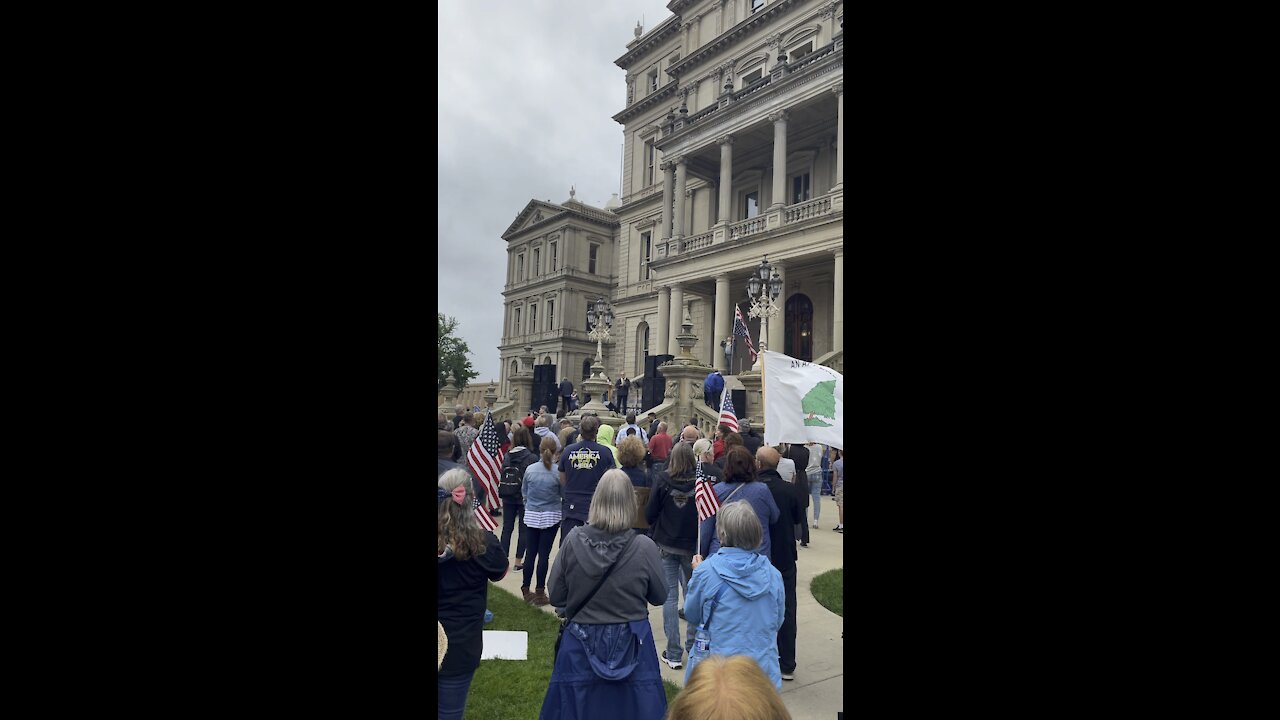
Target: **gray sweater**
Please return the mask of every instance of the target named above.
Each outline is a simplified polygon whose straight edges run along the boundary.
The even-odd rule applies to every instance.
[[[570,532],[553,563],[548,581],[549,597],[553,607],[572,609],[582,602],[616,558],[619,564],[588,604],[570,620],[585,624],[612,624],[647,619],[649,614],[647,605],[659,606],[665,603],[668,592],[658,549],[651,539],[643,535],[636,536],[623,557],[618,557],[635,531],[627,530],[613,535],[588,525],[575,528]]]

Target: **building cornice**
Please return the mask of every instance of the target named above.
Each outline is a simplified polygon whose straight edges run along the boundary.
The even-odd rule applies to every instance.
[[[687,56],[665,71],[675,79],[703,64],[728,46],[756,33],[797,4],[800,0],[778,0],[765,6],[763,10],[748,17],[713,40]]]
[[[618,123],[623,124],[658,105],[661,100],[668,98],[674,98],[676,89],[680,83],[672,80],[663,87],[643,98],[612,117]]]
[[[622,56],[614,61],[616,65],[625,70],[629,67],[639,58],[651,50],[658,44],[665,41],[676,34],[680,28],[680,15],[673,15],[661,23],[647,34],[638,39],[630,50]]]

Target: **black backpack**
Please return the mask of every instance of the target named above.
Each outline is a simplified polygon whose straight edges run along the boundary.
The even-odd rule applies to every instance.
[[[499,487],[499,496],[504,499],[520,499],[522,495],[522,482],[524,471],[536,458],[532,452],[520,453],[518,457],[509,454],[504,460]]]

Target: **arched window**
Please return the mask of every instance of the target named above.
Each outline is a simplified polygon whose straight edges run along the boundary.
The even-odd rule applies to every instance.
[[[787,300],[785,307],[784,344],[784,353],[797,359],[811,362],[813,358],[812,352],[813,344],[812,332],[813,318],[813,304],[805,294],[796,294]]]
[[[552,360],[550,356],[549,355],[545,357],[544,358],[542,362],[543,365],[550,365],[552,364]]]

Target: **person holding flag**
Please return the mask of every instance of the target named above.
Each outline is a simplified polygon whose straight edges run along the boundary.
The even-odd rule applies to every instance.
[[[652,528],[652,538],[658,546],[667,586],[667,597],[663,607],[663,622],[666,639],[666,648],[659,658],[672,669],[681,669],[683,662],[683,654],[692,648],[694,628],[689,625],[683,643],[680,633],[679,601],[681,592],[686,592],[692,569],[691,560],[697,549],[698,525],[703,518],[702,506],[695,501],[695,483],[700,497],[704,502],[707,483],[697,476],[694,452],[688,444],[682,442],[672,447],[667,466],[655,474],[652,491],[645,509],[645,516]]]
[[[478,434],[467,454],[467,466],[484,492],[484,509],[491,510],[502,508],[502,501],[498,491],[502,472],[501,463],[498,458],[500,439],[490,413],[486,413]],[[487,521],[481,520],[488,530],[495,531],[497,526],[491,516]],[[486,515],[490,514],[481,510]]]
[[[780,517],[780,511],[768,488],[757,481],[755,458],[743,446],[734,446],[727,454],[723,481],[710,488],[715,495],[714,500],[709,499],[706,505],[711,514],[701,521],[699,532],[699,552],[691,562],[695,570],[702,560],[711,556],[721,547],[716,531],[716,518],[714,506],[722,505],[735,500],[746,500],[756,512],[762,528],[767,528]],[[755,553],[768,557],[771,549],[770,536],[765,532],[760,546],[754,549]]]
[[[448,562],[438,562],[437,580],[438,620],[448,638],[448,651],[437,672],[438,718],[462,719],[469,688],[480,661],[483,646],[482,631],[487,601],[488,583],[500,581],[508,573],[509,563],[497,537],[480,526],[474,510],[482,511],[472,491],[472,481],[466,470],[459,467],[447,470],[438,478],[437,513],[438,558],[449,557]]]

